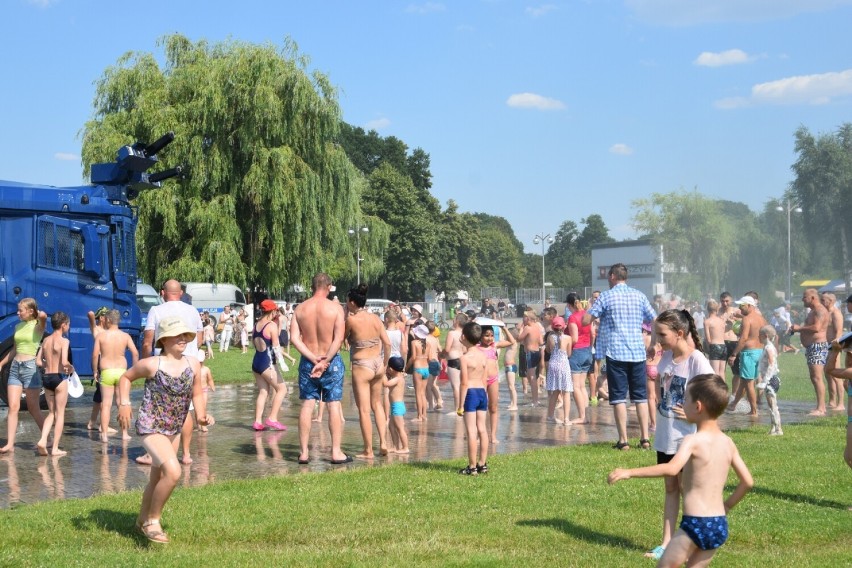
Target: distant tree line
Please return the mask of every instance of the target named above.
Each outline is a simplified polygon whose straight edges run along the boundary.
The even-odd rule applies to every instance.
[[[150,53],[126,53],[97,80],[93,116],[83,129],[83,161],[86,174],[93,163],[113,160],[115,148],[138,140],[149,142],[172,129],[177,139],[160,157],[163,168],[184,165],[185,176],[158,189],[141,193],[135,201],[139,214],[137,249],[140,277],[155,283],[172,276],[184,280],[228,282],[277,294],[294,284],[306,285],[314,271],[327,270],[343,289],[356,282],[359,236],[361,280],[371,285],[371,295],[397,299],[421,299],[428,288],[452,294],[461,289],[476,294],[481,287],[536,288],[541,285],[541,254],[527,253],[506,218],[479,212],[461,212],[452,199],[443,207],[433,195],[429,153],[420,148],[410,149],[403,141],[344,123],[335,88],[324,74],[308,70],[308,60],[289,39],[279,48],[230,40],[213,45],[174,34],[159,39],[162,59]],[[777,213],[775,201],[756,214],[741,204],[713,200],[693,191],[654,195],[636,201],[635,228],[666,247],[667,262],[682,269],[673,282],[685,295],[720,289],[771,288],[786,274],[786,214]],[[847,236],[841,220],[848,206],[850,125],[845,125],[837,134],[813,138],[804,128],[796,133],[799,159],[793,167],[797,177],[786,196],[801,203],[805,214],[793,218],[794,241],[793,256],[799,275],[837,274]],[[564,220],[546,252],[547,279],[560,287],[580,290],[591,283],[591,245],[613,241],[602,216],[593,214],[579,220]],[[819,241],[826,248],[815,251],[805,243]]]

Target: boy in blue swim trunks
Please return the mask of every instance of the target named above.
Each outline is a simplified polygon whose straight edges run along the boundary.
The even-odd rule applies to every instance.
[[[685,436],[679,449],[670,462],[653,466],[635,469],[615,469],[607,476],[610,484],[634,477],[650,477],[675,476],[682,471],[683,515],[680,527],[666,548],[658,566],[707,565],[718,548],[728,539],[727,514],[753,486],[752,476],[732,440],[721,431],[717,420],[728,404],[728,390],[725,381],[715,373],[693,377],[687,385],[682,409],[688,421],[697,425],[697,433]],[[732,466],[740,481],[733,493],[723,502],[723,492],[730,467]]]
[[[487,459],[489,440],[486,425],[486,416],[488,408],[488,401],[486,391],[486,355],[479,349],[471,348],[480,342],[482,335],[482,327],[474,322],[468,322],[462,329],[462,344],[468,349],[461,358],[460,399],[464,404],[457,409],[457,413],[464,416],[468,445],[469,465],[458,472],[464,475],[475,475],[488,472]]]

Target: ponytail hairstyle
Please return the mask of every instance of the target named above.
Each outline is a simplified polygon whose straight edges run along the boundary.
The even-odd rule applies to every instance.
[[[576,310],[576,305],[579,299],[578,293],[572,292],[566,296],[566,302],[570,308],[574,311]]]
[[[676,331],[680,331],[691,336],[695,345],[696,349],[703,352],[702,344],[695,325],[694,319],[687,309],[680,310],[671,309],[663,312],[656,318],[656,323],[667,326]]]
[[[368,287],[366,284],[362,283],[355,288],[351,288],[347,294],[347,298],[360,308],[362,308],[366,305]]]

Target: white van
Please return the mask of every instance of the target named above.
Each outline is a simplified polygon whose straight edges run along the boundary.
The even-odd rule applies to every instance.
[[[382,316],[386,310],[388,306],[393,305],[392,301],[385,299],[368,299],[366,302],[365,307],[368,311],[376,314]]]
[[[223,283],[221,284],[211,283],[185,282],[186,292],[191,298],[191,304],[200,311],[204,311],[221,313],[226,305],[235,308],[240,308],[246,304],[246,299],[241,289],[237,285]]]
[[[141,325],[141,329],[144,330],[147,320],[147,315],[151,308],[164,302],[160,294],[150,285],[139,281],[137,282],[136,299],[137,304],[140,309],[142,318]]]

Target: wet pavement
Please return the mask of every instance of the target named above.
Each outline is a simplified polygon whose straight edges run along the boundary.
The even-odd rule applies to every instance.
[[[350,465],[331,465],[330,460],[330,439],[326,423],[313,423],[311,435],[311,462],[307,465],[297,464],[299,450],[297,424],[300,401],[292,389],[278,420],[288,426],[287,432],[253,432],[252,427],[256,388],[247,386],[220,386],[211,396],[208,409],[217,421],[206,434],[194,433],[191,446],[192,465],[183,466],[182,486],[198,486],[217,481],[393,463],[459,458],[459,467],[466,454],[463,420],[454,414],[430,413],[425,423],[412,422],[414,405],[412,388],[407,390],[407,424],[411,454],[376,457],[373,461],[356,460]],[[136,464],[134,459],[144,453],[137,435],[127,442],[114,435],[106,444],[99,441],[97,433],[86,429],[91,407],[91,388],[79,399],[72,399],[66,411],[66,428],[60,446],[69,453],[62,457],[40,457],[34,449],[39,436],[34,422],[27,412],[22,411],[15,453],[0,457],[0,509],[46,500],[88,497],[92,495],[144,488],[151,467]],[[566,427],[546,422],[546,408],[523,406],[517,411],[506,411],[509,390],[501,379],[501,408],[498,426],[498,444],[492,447],[491,453],[515,453],[534,448],[616,441],[617,437],[610,408],[606,405],[589,407],[591,424]],[[353,455],[363,450],[356,408],[347,385],[344,394],[343,407],[345,419],[342,450]],[[785,424],[806,421],[813,403],[780,401],[782,420]],[[769,425],[768,411],[763,407],[761,417],[754,419],[742,414],[726,414],[721,421],[724,428],[746,427],[754,423]],[[635,444],[639,435],[634,414],[629,413],[629,435]],[[447,382],[441,388],[445,401],[452,403],[452,392]],[[0,409],[0,426],[4,440],[7,409]],[[133,391],[134,408],[138,406],[142,389]],[[374,431],[374,448],[378,454],[378,441]],[[525,399],[519,394],[522,406]]]

